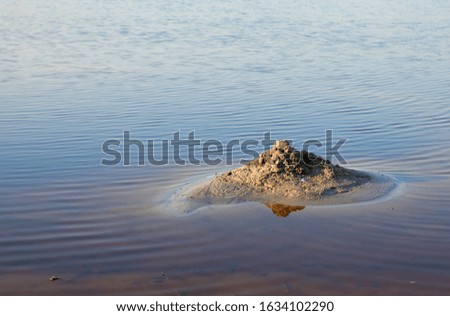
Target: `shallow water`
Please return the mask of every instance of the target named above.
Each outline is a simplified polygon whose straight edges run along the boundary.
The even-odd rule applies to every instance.
[[[450,145],[450,89],[450,5],[444,1],[353,2],[309,1],[259,1],[257,6],[243,1],[95,1],[5,1],[0,4],[0,127],[3,148],[0,158],[0,294],[338,294],[450,294]],[[384,173],[395,178],[399,185],[391,196],[365,203],[328,206],[307,206],[282,218],[263,204],[212,205],[188,216],[175,210],[159,206],[169,193],[194,177],[206,177],[233,166],[138,166],[135,154],[131,166],[101,166],[103,140],[121,137],[125,129],[136,139],[170,139],[177,130],[184,139],[192,130],[200,140],[262,139],[265,132],[270,130],[274,139],[287,138],[300,146],[306,139],[324,139],[326,129],[333,130],[334,139],[349,138],[340,151],[352,168]],[[235,166],[244,155],[234,151],[233,161]],[[53,275],[62,278],[54,283],[47,280]]]

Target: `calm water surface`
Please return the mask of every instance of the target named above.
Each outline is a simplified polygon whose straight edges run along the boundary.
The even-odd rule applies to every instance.
[[[13,294],[279,294],[430,294],[450,295],[450,56],[450,4],[446,1],[279,1],[131,1],[3,1],[0,5],[0,127],[2,150],[0,157],[0,295]],[[102,167],[102,141],[121,137],[125,129],[136,139],[170,139],[177,130],[184,137],[192,130],[201,140],[261,139],[269,129],[273,138],[288,138],[299,144],[308,139],[324,139],[326,129],[332,129],[336,138],[349,138],[341,151],[351,167],[389,174],[399,183],[397,189],[384,199],[358,204],[326,206],[309,206],[281,218],[263,204],[215,205],[188,216],[160,206],[161,199],[192,177],[210,176],[225,166],[136,166],[136,155],[132,166]],[[47,281],[52,274],[62,278],[56,282]],[[235,153],[235,166],[243,154]]]

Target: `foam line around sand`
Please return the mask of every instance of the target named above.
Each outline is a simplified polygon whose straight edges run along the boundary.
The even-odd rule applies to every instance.
[[[176,193],[170,200],[172,207],[186,211],[184,212],[212,204],[225,204],[237,202],[247,202],[280,203],[290,205],[326,205],[356,203],[372,200],[384,196],[395,187],[395,182],[390,176],[345,168],[333,164],[329,161],[311,153],[297,150],[291,146],[288,141],[281,140],[275,142],[271,149],[262,153],[248,164],[196,183],[187,184]]]

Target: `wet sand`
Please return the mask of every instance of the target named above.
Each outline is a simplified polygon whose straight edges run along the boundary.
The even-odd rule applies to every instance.
[[[270,207],[270,205],[279,205],[275,209],[295,210],[297,206],[310,205],[330,205],[356,203],[387,197],[396,186],[396,181],[392,177],[358,170],[354,170],[335,165],[319,156],[306,151],[298,151],[286,140],[277,140],[271,148],[261,153],[256,158],[241,166],[197,182],[192,181],[179,186],[177,191],[163,199],[162,207],[174,209],[180,212],[190,213],[210,205],[249,202],[254,201],[264,203]]]
[[[351,170],[352,174],[352,179],[356,174],[360,176],[362,180],[358,185],[351,185],[346,192],[327,194],[297,197],[281,195],[277,192],[255,192],[253,189],[249,190],[238,183],[222,183],[219,179],[219,183],[215,183],[218,178],[210,175],[190,178],[170,191],[165,193],[160,200],[160,207],[166,208],[173,211],[188,214],[206,208],[212,207],[216,204],[236,204],[255,201],[265,204],[277,204],[289,206],[293,206],[320,205],[324,206],[329,205],[354,204],[386,199],[395,192],[399,185],[399,181],[387,174],[364,171]],[[226,176],[231,171],[226,171],[218,177]],[[279,187],[283,190],[282,186]]]

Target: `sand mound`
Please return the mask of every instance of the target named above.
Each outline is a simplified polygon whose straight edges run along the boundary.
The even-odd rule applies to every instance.
[[[255,159],[243,166],[216,176],[211,182],[196,188],[188,195],[192,198],[227,200],[261,200],[272,201],[284,198],[291,200],[317,200],[324,196],[330,196],[352,191],[370,180],[370,176],[368,174],[334,165],[331,162],[309,152],[296,150],[285,140],[277,140],[271,149],[262,153]]]

